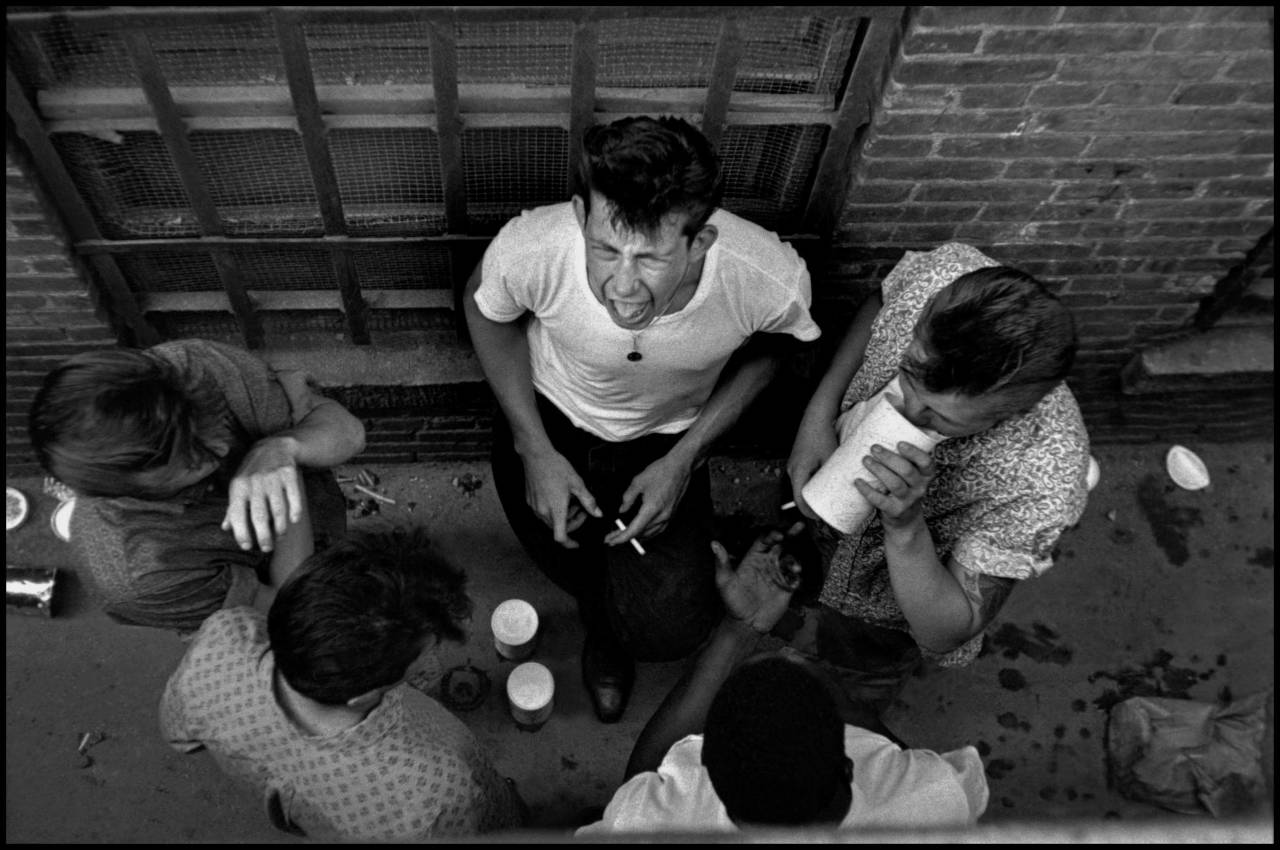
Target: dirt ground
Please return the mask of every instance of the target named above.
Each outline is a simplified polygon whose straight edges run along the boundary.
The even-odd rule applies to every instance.
[[[932,670],[913,680],[886,720],[910,745],[944,750],[971,743],[983,754],[992,795],[981,830],[947,840],[1267,841],[1273,838],[1271,806],[1254,818],[1224,822],[1173,813],[1125,798],[1108,785],[1105,754],[1108,708],[1131,695],[1154,695],[1210,702],[1270,691],[1274,685],[1274,545],[1273,444],[1191,445],[1207,463],[1213,484],[1201,492],[1181,490],[1165,474],[1163,445],[1094,447],[1103,474],[1080,524],[1062,537],[1055,569],[1019,587],[988,636],[987,650],[969,670]],[[158,736],[156,705],[164,683],[185,650],[176,634],[115,624],[96,608],[88,578],[48,527],[56,498],[42,493],[39,478],[10,479],[33,500],[32,515],[6,538],[7,565],[59,568],[56,608],[52,618],[9,612],[6,624],[6,840],[11,843],[296,842],[271,828],[255,796],[223,776],[206,754],[179,755]],[[476,611],[468,643],[447,649],[442,668],[470,663],[486,672],[492,689],[480,707],[460,713],[519,787],[534,812],[537,831],[518,836],[523,841],[564,840],[584,810],[604,804],[616,787],[636,735],[676,678],[681,664],[642,665],[637,690],[623,722],[608,727],[595,721],[577,672],[580,632],[570,601],[531,566],[505,523],[484,462],[369,467],[389,505],[353,492],[352,523],[420,522],[469,573]],[[555,713],[541,731],[523,733],[512,724],[502,693],[512,664],[496,657],[488,624],[493,607],[512,596],[533,602],[544,623],[536,656],[557,679]],[[740,545],[757,524],[776,521],[782,495],[781,460],[713,460],[715,494],[725,542]],[[76,749],[88,732],[95,735],[84,759]],[[1265,743],[1267,776],[1272,777],[1270,736]],[[901,835],[884,840],[933,840],[929,836]]]

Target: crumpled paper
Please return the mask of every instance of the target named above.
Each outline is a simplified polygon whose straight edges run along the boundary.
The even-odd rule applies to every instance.
[[[1108,754],[1112,784],[1123,796],[1181,813],[1208,814],[1218,818],[1242,815],[1256,810],[1269,796],[1262,761],[1267,725],[1268,690],[1224,705],[1181,699],[1134,696],[1114,706],[1109,717]]]

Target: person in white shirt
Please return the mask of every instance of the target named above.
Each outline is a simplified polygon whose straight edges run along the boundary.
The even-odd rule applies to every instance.
[[[584,137],[577,192],[569,202],[528,210],[502,227],[467,286],[462,301],[475,350],[499,405],[492,460],[496,487],[512,528],[544,574],[576,597],[585,629],[583,672],[598,717],[607,723],[620,719],[634,680],[634,661],[684,658],[702,644],[720,614],[710,553],[711,488],[705,462],[714,443],[767,386],[792,343],[815,341],[820,332],[810,315],[810,279],[802,258],[775,234],[718,207],[724,183],[718,156],[706,138],[683,119],[635,117],[591,128]]]
[[[752,656],[762,638],[782,615],[798,582],[798,569],[783,551],[783,534],[773,532],[754,543],[735,571],[717,543],[717,581],[727,612],[708,643],[641,733],[627,768],[628,781],[615,793],[599,821],[579,829],[577,836],[588,837],[617,833],[722,832],[762,827],[813,826],[846,829],[961,827],[973,825],[985,810],[989,794],[981,759],[972,745],[943,754],[900,746],[870,709],[847,702],[842,691],[799,655],[785,651]]]

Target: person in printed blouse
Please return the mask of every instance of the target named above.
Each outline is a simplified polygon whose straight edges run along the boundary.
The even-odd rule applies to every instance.
[[[794,646],[826,664],[851,693],[884,709],[924,659],[946,666],[965,666],[978,655],[984,632],[1017,584],[1051,568],[1053,548],[1061,533],[1078,522],[1086,502],[1089,441],[1077,403],[1065,383],[1077,345],[1071,312],[1040,282],[1018,270],[1002,266],[970,246],[952,242],[929,252],[908,252],[858,312],[805,411],[786,467],[799,509],[808,517],[822,565],[821,596],[790,636]],[[905,419],[944,438],[929,454],[906,443],[874,446],[862,462],[873,478],[853,485],[876,509],[870,522],[846,535],[819,519],[803,497],[803,488],[836,448],[838,415],[893,386],[898,391]]]
[[[525,811],[512,782],[498,775],[476,738],[458,718],[408,682],[433,663],[440,640],[463,640],[472,608],[462,571],[440,557],[420,528],[358,532],[304,562],[279,591],[267,615],[251,607],[223,608],[207,618],[167,684],[160,703],[160,726],[165,740],[181,753],[207,749],[224,772],[259,791],[273,826],[319,841],[414,841],[495,831],[521,826]]]

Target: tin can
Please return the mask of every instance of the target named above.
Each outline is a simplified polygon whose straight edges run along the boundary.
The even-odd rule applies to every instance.
[[[496,607],[491,618],[491,626],[494,636],[495,648],[501,657],[510,660],[524,660],[534,652],[539,621],[537,612],[531,604],[521,599],[511,599],[503,602]]]
[[[6,566],[6,604],[9,611],[23,614],[52,617],[54,596],[58,572],[57,568],[37,568]]]
[[[526,662],[513,669],[507,681],[506,687],[511,714],[518,728],[525,731],[537,731],[550,718],[554,704],[554,679],[548,668],[538,662]]]

